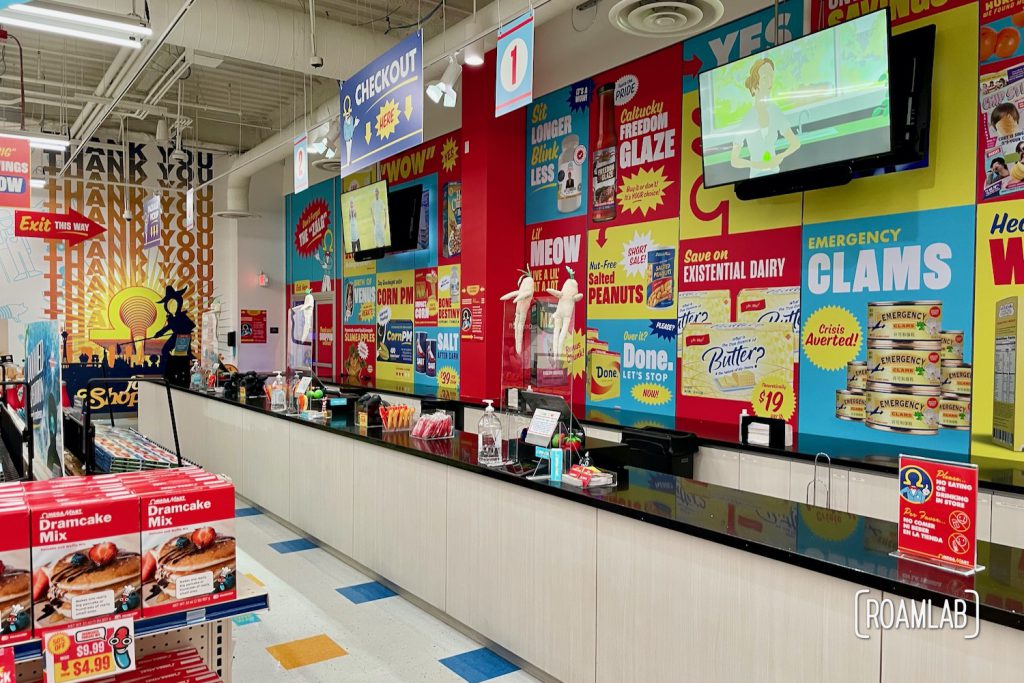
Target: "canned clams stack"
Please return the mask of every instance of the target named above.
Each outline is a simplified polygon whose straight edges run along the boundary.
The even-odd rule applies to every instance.
[[[941,329],[942,301],[869,302],[866,361],[851,361],[847,368],[847,387],[836,391],[836,415],[839,419],[861,421],[873,429],[916,435],[935,435],[940,428],[965,430],[970,428],[971,366],[963,363],[963,331]]]

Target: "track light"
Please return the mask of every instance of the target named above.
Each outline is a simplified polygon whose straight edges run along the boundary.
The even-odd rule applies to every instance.
[[[47,181],[41,178],[32,178],[30,181],[30,187],[34,189],[42,189],[46,187]]]
[[[440,80],[433,82],[427,86],[426,92],[429,98],[435,103],[440,103],[444,106],[450,108],[455,106],[457,101],[457,94],[455,90],[455,86],[461,75],[462,67],[456,60],[454,55],[449,57],[449,62]]]
[[[464,57],[463,61],[465,65],[474,67],[484,65],[484,46],[483,37],[466,46],[464,50]]]
[[[158,144],[165,145],[169,142],[170,138],[168,126],[166,119],[160,118],[157,122],[155,137],[155,139]]]
[[[140,48],[142,40],[152,35],[152,29],[139,18],[69,6],[47,0],[36,0],[30,3],[11,5],[0,12],[0,24],[41,31],[136,49]]]

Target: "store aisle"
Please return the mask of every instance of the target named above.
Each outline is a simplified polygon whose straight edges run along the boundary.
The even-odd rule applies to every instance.
[[[235,621],[234,680],[267,683],[290,681],[314,682],[373,681],[523,682],[537,680],[515,666],[319,548],[239,500],[235,530],[239,543],[239,570],[267,586],[271,595],[271,612],[252,617],[241,617]]]

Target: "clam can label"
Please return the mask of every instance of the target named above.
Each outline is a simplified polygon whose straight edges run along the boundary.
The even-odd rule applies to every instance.
[[[865,394],[865,423],[870,427],[881,430],[921,435],[931,435],[937,433],[939,425],[939,398],[937,390],[934,395],[925,395],[869,388]]]
[[[940,364],[940,352],[936,349],[892,348],[881,349],[869,347],[867,355],[868,381],[907,386],[926,386],[939,387],[942,381],[942,372]]]
[[[845,390],[836,390],[836,418],[844,420],[863,421],[865,417],[865,397],[862,393]]]
[[[936,341],[940,339],[942,315],[942,301],[897,301],[895,302],[872,302],[868,304],[868,325],[867,336],[868,340],[919,341]]]
[[[862,361],[850,361],[847,366],[847,388],[850,390],[863,392],[866,388],[866,384],[868,376],[868,364]]]
[[[942,389],[943,393],[955,394],[969,397],[972,393],[973,368],[970,364],[956,363],[944,363],[941,370],[942,378]]]
[[[647,307],[656,309],[671,307],[674,300],[674,273],[675,249],[668,248],[649,251],[647,255],[648,276],[647,295]]]
[[[971,423],[971,401],[968,397],[952,396],[945,396],[940,400],[939,407],[939,420],[942,427],[947,429],[962,430],[969,430]]]
[[[941,343],[941,357],[943,361],[963,361],[963,353],[964,331],[954,330],[952,331],[941,331],[940,335]]]

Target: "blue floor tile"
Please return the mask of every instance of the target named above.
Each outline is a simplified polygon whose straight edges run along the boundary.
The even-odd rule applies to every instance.
[[[254,516],[262,514],[260,510],[250,507],[245,508],[237,508],[235,512],[236,518]]]
[[[258,614],[246,614],[231,618],[234,625],[239,627],[255,623],[262,622]]]
[[[317,545],[307,539],[300,538],[267,544],[274,550],[280,553],[284,554],[302,551],[317,548]]]
[[[469,683],[480,683],[518,670],[519,667],[507,661],[486,647],[439,660],[443,665]]]
[[[361,604],[367,602],[395,596],[394,592],[385,586],[377,582],[370,582],[362,584],[336,589],[338,593],[345,597],[354,604]]]

